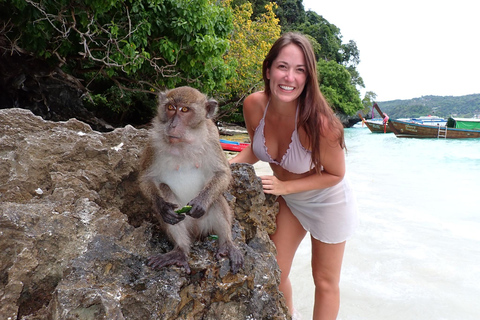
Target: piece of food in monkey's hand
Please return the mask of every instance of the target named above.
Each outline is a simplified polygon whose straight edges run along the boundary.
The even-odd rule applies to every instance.
[[[187,205],[183,207],[180,209],[174,211],[178,214],[182,214],[188,212],[192,209],[192,206]]]

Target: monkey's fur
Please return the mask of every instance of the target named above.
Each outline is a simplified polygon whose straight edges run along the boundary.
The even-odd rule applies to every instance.
[[[142,192],[151,202],[153,213],[157,216],[161,227],[167,234],[174,245],[174,249],[168,253],[156,255],[149,258],[148,265],[156,269],[171,265],[183,266],[189,274],[188,256],[191,246],[195,240],[211,233],[218,235],[218,244],[217,259],[228,254],[232,272],[236,273],[243,264],[243,254],[233,245],[231,231],[233,215],[223,194],[227,189],[231,180],[230,167],[220,145],[218,130],[212,120],[218,108],[218,103],[195,89],[188,87],[179,87],[159,94],[157,114],[153,121],[153,127],[150,131],[150,139],[142,155],[139,181]],[[174,210],[189,204],[193,208],[185,214],[178,214]]]

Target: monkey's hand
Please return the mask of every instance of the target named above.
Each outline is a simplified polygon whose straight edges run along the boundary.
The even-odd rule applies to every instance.
[[[197,219],[203,216],[206,212],[206,207],[202,201],[198,198],[199,197],[193,199],[187,204],[190,205],[192,207],[190,211],[186,213],[188,215],[192,217]]]
[[[163,221],[169,224],[174,225],[185,219],[185,214],[179,214],[174,211],[178,206],[175,204],[166,201],[161,198],[162,197],[157,196],[154,200],[154,211],[162,217]]]

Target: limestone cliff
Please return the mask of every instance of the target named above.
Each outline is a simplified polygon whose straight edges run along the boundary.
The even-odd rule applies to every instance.
[[[74,119],[64,122],[49,122],[23,109],[0,109],[0,319],[267,319],[287,319],[285,303],[278,290],[279,272],[274,256],[274,248],[267,235],[274,231],[274,217],[276,210],[273,198],[265,198],[260,183],[250,165],[232,165],[234,183],[226,196],[237,216],[232,230],[235,242],[245,255],[245,267],[235,275],[230,273],[228,259],[217,261],[214,257],[216,241],[211,239],[195,242],[189,262],[193,272],[188,276],[182,268],[170,267],[155,271],[145,265],[148,256],[170,250],[172,246],[151,220],[149,207],[139,193],[137,181],[139,155],[147,139],[147,131],[129,126],[106,133],[94,132],[88,125]]]

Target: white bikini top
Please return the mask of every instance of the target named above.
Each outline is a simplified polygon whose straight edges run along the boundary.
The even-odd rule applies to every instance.
[[[265,140],[264,130],[265,124],[265,118],[269,103],[267,103],[263,116],[255,130],[252,145],[253,152],[258,159],[269,163],[273,163],[279,165],[286,170],[296,174],[300,174],[308,172],[314,167],[312,161],[311,152],[303,147],[299,138],[297,130],[298,107],[297,107],[295,119],[295,128],[292,134],[291,141],[287,150],[283,156],[280,162],[273,159],[268,152]]]

